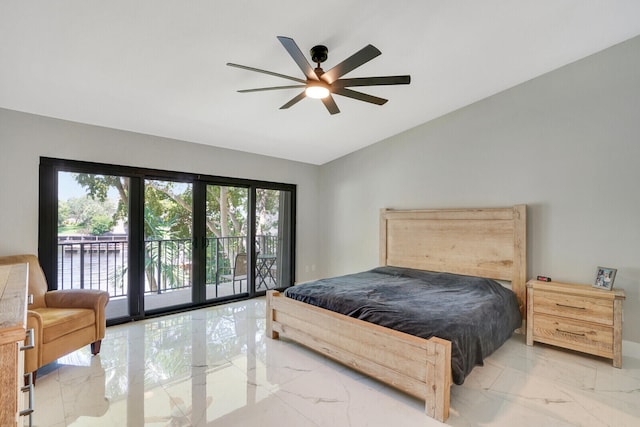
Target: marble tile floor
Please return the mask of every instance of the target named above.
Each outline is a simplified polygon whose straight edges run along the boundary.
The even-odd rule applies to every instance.
[[[424,415],[422,402],[370,379],[291,342],[265,338],[265,299],[261,298],[147,320],[108,328],[100,355],[91,357],[88,346],[65,357],[39,371],[35,394],[33,425],[38,426],[325,426],[433,426],[444,425]],[[606,360],[538,344],[527,348],[521,335],[515,335],[468,376],[463,386],[452,386],[451,413],[447,426],[640,426],[640,359],[624,357],[622,369],[616,369]]]

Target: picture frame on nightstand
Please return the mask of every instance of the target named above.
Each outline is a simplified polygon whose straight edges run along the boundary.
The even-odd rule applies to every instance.
[[[605,290],[610,290],[612,289],[617,270],[617,269],[599,266],[597,269],[595,281],[593,287]]]

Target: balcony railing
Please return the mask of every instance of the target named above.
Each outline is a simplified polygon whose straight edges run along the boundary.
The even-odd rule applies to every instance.
[[[58,244],[58,289],[69,289],[78,288],[107,290],[112,297],[125,297],[128,292],[127,268],[128,264],[128,240],[120,236],[101,236],[84,238],[60,238]],[[188,239],[145,240],[145,294],[162,293],[192,287],[192,241]],[[219,284],[223,275],[232,274],[235,257],[238,253],[246,252],[246,235],[237,237],[206,238],[206,285]],[[277,236],[260,235],[256,237],[256,250],[263,254],[277,254]]]
[[[128,286],[126,273],[128,261],[128,244],[127,240],[106,239],[82,240],[66,238],[64,241],[59,240],[58,247],[58,289],[69,289],[74,288],[107,290],[112,297],[123,296],[127,294]]]

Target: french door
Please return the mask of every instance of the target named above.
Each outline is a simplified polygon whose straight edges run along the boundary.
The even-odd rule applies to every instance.
[[[193,263],[193,210],[192,205],[193,183],[155,179],[144,179],[144,289],[143,296],[145,313],[192,304],[194,300],[192,291],[193,283],[192,267]]]
[[[256,233],[255,237],[257,250],[255,260],[256,291],[278,288],[284,283],[289,283],[293,280],[290,275],[291,269],[291,249],[289,244],[291,224],[290,207],[292,196],[291,192],[273,188],[257,188],[255,197]]]
[[[111,324],[156,314],[263,294],[267,289],[280,289],[293,285],[293,247],[295,228],[295,186],[291,185],[116,166],[45,158],[41,158],[40,177],[40,204],[39,257],[51,289],[90,288],[106,290],[110,295],[106,320]]]
[[[251,255],[250,251],[249,226],[249,188],[241,187],[203,183],[206,195],[205,206],[203,246],[205,271],[204,275],[205,293],[204,297],[207,301],[249,293],[249,276],[247,267]]]
[[[60,289],[100,289],[108,291],[110,295],[110,302],[106,309],[107,319],[128,316],[129,306],[127,299],[129,292],[129,258],[130,248],[127,228],[129,223],[129,178],[124,176],[58,171],[55,177],[57,181],[57,216],[55,262],[57,269],[56,281]]]
[[[200,300],[210,301],[243,295],[255,295],[264,294],[267,290],[287,287],[293,283],[292,263],[293,203],[295,193],[291,190],[277,187],[254,186],[244,187],[201,182],[196,184],[196,194],[203,193],[203,209],[197,209],[196,212],[204,212],[204,217],[197,220],[196,234],[202,237],[194,239],[200,243],[199,256],[201,268],[199,274],[205,286],[205,293],[201,295]]]

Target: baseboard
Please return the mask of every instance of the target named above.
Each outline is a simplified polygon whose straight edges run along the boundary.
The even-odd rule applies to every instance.
[[[635,342],[626,340],[623,340],[622,345],[622,350],[623,356],[636,358],[640,360],[640,343]]]

